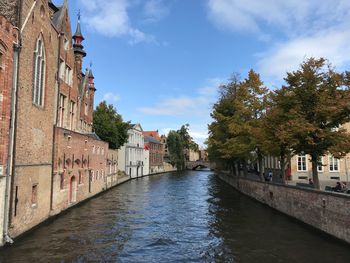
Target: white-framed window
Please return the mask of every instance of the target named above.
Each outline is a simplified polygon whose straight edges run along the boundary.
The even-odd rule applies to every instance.
[[[46,63],[45,62],[45,56],[44,45],[43,40],[41,35],[40,35],[37,41],[34,53],[33,66],[33,103],[39,106],[43,106],[44,102],[44,98],[45,78],[45,67]]]
[[[67,38],[64,38],[64,49],[67,50],[69,49],[69,42]]]
[[[94,181],[94,171],[91,171],[91,181]]]
[[[73,84],[71,82],[72,75],[72,71],[71,68],[67,65],[65,67],[65,82],[69,85]]]
[[[300,171],[307,171],[307,164],[306,155],[304,154],[299,154],[297,158],[297,167],[298,165],[297,170]]]
[[[317,168],[318,172],[323,172],[323,157],[320,157]]]
[[[329,171],[332,172],[338,172],[339,170],[339,159],[335,158],[334,156],[330,155],[329,158]]]
[[[99,178],[99,171],[97,169],[95,179],[98,180]]]
[[[63,127],[64,124],[65,110],[66,96],[65,96],[61,94],[60,93],[59,106],[59,121],[58,123],[59,127]]]
[[[75,102],[71,101],[70,106],[70,114],[69,112],[70,116],[69,115],[70,120],[69,121],[70,129],[74,129],[74,126],[75,122],[74,124],[75,110]]]
[[[60,63],[59,74],[60,79],[64,80],[65,72],[65,64],[64,60],[60,59]]]
[[[88,115],[88,110],[89,108],[87,103],[85,103],[85,115]]]

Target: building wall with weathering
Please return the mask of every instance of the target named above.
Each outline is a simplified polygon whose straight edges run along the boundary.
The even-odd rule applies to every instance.
[[[229,184],[242,193],[287,215],[297,219],[313,227],[340,239],[350,243],[350,195],[322,191],[311,189],[305,189],[292,186],[268,183],[246,179],[238,179],[234,177],[223,174],[218,174],[219,178]]]
[[[3,231],[5,216],[9,211],[5,211],[5,202],[8,201],[4,198],[8,191],[6,186],[8,178],[8,174],[7,173],[8,169],[7,165],[8,161],[8,151],[10,135],[11,102],[12,96],[13,76],[14,44],[18,42],[18,31],[11,21],[0,15],[0,245],[3,245]]]
[[[118,168],[118,150],[108,149],[107,153],[106,166],[106,170],[105,174],[106,176],[106,180],[107,188],[109,188],[115,186],[118,182],[119,177]]]
[[[53,183],[53,213],[56,214],[86,199],[99,193],[107,188],[106,162],[108,154],[108,143],[100,140],[88,134],[84,134],[57,127],[56,130],[56,136]]]
[[[52,172],[53,128],[55,117],[57,86],[57,81],[56,77],[57,69],[58,34],[51,22],[51,11],[47,1],[37,1],[23,0],[22,4],[20,26],[22,30],[21,39],[22,45],[19,62],[18,94],[17,107],[16,133],[14,178],[12,186],[10,224],[10,233],[13,238],[48,218],[50,211],[51,179]],[[33,101],[33,82],[34,54],[39,37],[41,38],[45,57],[45,71],[43,101],[43,105],[36,105]]]
[[[350,177],[349,170],[350,167],[349,156],[339,159],[334,158],[329,154],[322,157],[320,164],[318,168],[318,175],[320,180],[325,181],[334,181],[334,186],[337,181],[349,181]],[[308,155],[295,155],[290,159],[290,163],[285,171],[287,180],[291,180],[300,182],[307,183],[309,178],[312,179],[312,164],[310,160],[312,158]],[[269,171],[273,171],[273,176],[279,177],[281,176],[280,167],[280,162],[278,158],[270,156],[266,156],[264,159],[264,170],[266,175]]]

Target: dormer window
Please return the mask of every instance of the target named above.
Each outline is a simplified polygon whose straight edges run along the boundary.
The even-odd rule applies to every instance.
[[[63,42],[64,40],[64,49],[67,51],[69,48],[69,42],[67,38],[64,38]]]

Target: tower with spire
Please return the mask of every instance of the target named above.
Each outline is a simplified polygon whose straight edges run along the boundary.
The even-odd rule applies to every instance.
[[[82,43],[84,40],[84,38],[81,32],[80,17],[80,12],[79,10],[78,17],[78,21],[76,31],[72,38],[73,38],[74,44],[73,42],[73,47],[75,56],[75,60],[78,72],[80,72],[82,71],[82,67],[83,59],[86,55],[86,52],[84,51],[84,47],[82,44]]]

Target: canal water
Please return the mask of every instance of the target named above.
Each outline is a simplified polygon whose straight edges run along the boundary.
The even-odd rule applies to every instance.
[[[241,262],[245,263],[258,262],[262,263],[289,262],[337,262],[350,262],[350,247],[313,229],[295,221],[238,193],[217,178],[212,172],[206,171],[190,172],[169,174],[146,177],[128,182],[97,197],[59,217],[55,221],[45,224],[19,240],[12,246],[0,251],[0,262],[162,262]]]

